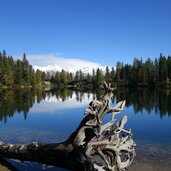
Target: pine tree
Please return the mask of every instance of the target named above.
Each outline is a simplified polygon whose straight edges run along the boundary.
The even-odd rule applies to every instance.
[[[112,81],[111,76],[111,74],[108,66],[106,67],[105,76],[105,81],[107,82],[111,82]]]
[[[21,84],[22,72],[21,64],[20,60],[17,60],[14,67],[14,83],[17,85]]]
[[[60,76],[60,72],[58,70],[55,75],[55,83],[58,85],[60,85],[61,77]]]
[[[4,68],[3,61],[3,60],[1,52],[0,53],[0,88],[2,86],[4,73],[4,71],[3,73],[4,69],[3,66]]]
[[[29,63],[26,57],[26,56],[25,52],[23,55],[22,62],[22,81],[24,85],[30,85],[29,72]]]
[[[79,75],[80,77],[79,72],[80,71],[76,71],[75,76],[75,81],[78,82],[79,82],[80,78]]]
[[[51,83],[55,83],[55,78],[52,74],[51,81]]]
[[[149,58],[148,58],[145,63],[145,80],[147,83],[147,84],[152,86],[153,84],[154,86],[154,74],[153,70],[154,72],[153,67],[153,61]]]
[[[88,73],[86,77],[87,83],[91,83],[91,77],[89,73]]]
[[[84,77],[83,74],[82,70],[80,68],[79,73],[79,77],[80,85],[82,82]]]
[[[116,67],[116,83],[118,86],[121,82],[121,72],[122,66],[121,62],[117,62]]]
[[[11,62],[11,58],[8,58],[7,61],[7,65],[5,78],[5,82],[6,86],[11,87],[14,85],[14,81],[13,68],[13,59]]]
[[[168,77],[171,82],[171,56],[168,56],[167,61],[168,73]]]
[[[31,74],[30,80],[31,78],[30,82],[31,86],[35,87],[37,85],[36,78],[36,74],[34,69],[32,69]]]
[[[98,86],[100,82],[101,84],[104,80],[104,76],[102,72],[99,68],[97,68],[96,73],[96,83]]]
[[[96,75],[95,70],[93,67],[92,74],[92,84],[95,85],[95,79]]]
[[[159,78],[159,62],[157,58],[155,58],[154,63],[153,69],[154,71],[154,82],[155,86],[158,86]]]
[[[165,84],[166,80],[167,82],[168,74],[167,61],[165,57],[163,56],[161,55],[163,54],[160,54],[159,63],[159,79],[161,82],[161,84]]]
[[[42,82],[42,73],[39,69],[37,70],[36,71],[36,84],[37,86],[41,86]]]
[[[113,84],[116,83],[116,73],[114,67],[112,67],[111,74],[111,79]]]
[[[47,81],[50,81],[51,80],[51,76],[50,72],[48,72],[47,71],[46,76],[45,80]]]
[[[45,84],[46,74],[45,72],[42,72],[42,84]]]
[[[67,77],[67,72],[66,71],[62,69],[60,76],[62,85],[63,84],[66,84],[68,82]]]
[[[69,79],[68,80],[69,82],[73,81],[73,73],[71,71],[69,74]]]

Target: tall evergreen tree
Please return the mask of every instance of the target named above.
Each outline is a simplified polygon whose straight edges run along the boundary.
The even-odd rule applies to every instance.
[[[95,80],[96,82],[95,78],[96,80],[95,76],[96,77],[95,69],[93,67],[92,74],[92,84],[95,85]]]
[[[29,63],[26,57],[26,56],[25,52],[23,55],[22,62],[22,80],[23,84],[28,85],[30,85],[29,72]]]
[[[41,86],[42,82],[42,73],[39,69],[37,70],[36,71],[36,84],[37,86]]]
[[[104,80],[104,75],[100,69],[98,68],[97,67],[96,74],[96,84],[102,83]]]
[[[55,83],[58,85],[60,85],[61,77],[60,76],[60,72],[58,70],[55,75]]]
[[[116,80],[116,73],[114,67],[112,67],[111,74],[111,82],[115,82]]]
[[[10,87],[14,85],[14,78],[12,65],[10,65],[10,61],[9,60],[11,59],[8,58],[7,68],[6,69],[5,82],[6,86]]]
[[[111,78],[111,74],[108,66],[107,65],[105,72],[105,78],[106,82],[111,82],[113,80]]]
[[[77,83],[80,79],[79,75],[80,77],[79,72],[80,71],[76,71],[75,76],[75,80]]]
[[[171,56],[168,56],[167,61],[168,76],[169,80],[171,81]]]
[[[61,78],[61,82],[62,84],[66,84],[68,82],[67,77],[67,72],[66,71],[62,69],[60,77]]]
[[[159,63],[159,82],[160,80],[163,85],[164,83],[165,81],[166,83],[168,76],[168,71],[166,57],[162,56],[162,54],[160,54]]]

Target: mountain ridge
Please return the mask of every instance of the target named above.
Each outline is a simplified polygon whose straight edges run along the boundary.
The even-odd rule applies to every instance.
[[[38,70],[39,68],[39,70],[44,72],[46,73],[51,72],[49,73],[54,73],[58,71],[61,72],[63,70],[73,73],[75,73],[80,70],[84,73],[86,74],[90,73],[88,74],[92,74],[93,68],[96,72],[97,68],[98,68],[104,72],[106,71],[106,67],[108,66],[89,67],[81,67],[83,68],[79,67],[78,68],[66,67],[61,67],[55,64],[56,65],[52,65],[42,66],[44,67],[40,66],[36,66],[38,65],[33,66],[34,70]],[[108,65],[109,69],[110,70],[113,68],[109,66]]]

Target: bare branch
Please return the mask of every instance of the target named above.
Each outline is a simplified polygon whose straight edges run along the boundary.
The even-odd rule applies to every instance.
[[[134,158],[135,154],[135,143],[132,139],[132,134],[131,130],[126,130],[124,127],[128,119],[126,115],[118,122],[116,122],[116,115],[123,111],[125,106],[126,102],[125,100],[119,102],[113,107],[110,106],[111,99],[113,98],[113,89],[110,84],[105,83],[104,81],[103,85],[105,90],[105,94],[103,96],[100,100],[94,100],[90,102],[89,107],[85,111],[85,116],[78,127],[70,136],[67,140],[61,143],[55,144],[45,144],[45,145],[35,142],[28,145],[20,145],[6,144],[0,141],[0,155],[5,157],[10,158],[18,159],[22,161],[26,161],[26,160],[39,162],[41,163],[55,165],[57,166],[75,170],[90,171],[98,170],[99,171],[124,171],[132,162]],[[103,119],[106,114],[111,114],[111,118],[109,122],[103,124]]]

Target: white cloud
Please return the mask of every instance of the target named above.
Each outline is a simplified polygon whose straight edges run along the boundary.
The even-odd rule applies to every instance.
[[[89,102],[93,99],[93,94],[90,94],[84,93],[84,95],[80,95],[78,96],[82,99],[81,102],[76,100],[76,95],[75,93],[71,96],[73,97],[69,97],[64,101],[61,100],[63,99],[57,99],[56,96],[54,96],[46,97],[45,100],[40,103],[35,103],[32,108],[31,108],[29,112],[32,113],[46,113],[53,114],[57,111],[59,110],[68,109],[84,107],[88,106]]]
[[[41,54],[39,55],[27,55],[27,58],[30,64],[33,64],[31,65],[36,66],[44,68],[48,66],[54,66],[59,69],[64,69],[69,71],[74,72],[77,70],[84,68],[97,68],[101,66],[100,64],[93,62],[85,60],[77,59],[72,59],[61,57],[57,54]]]

